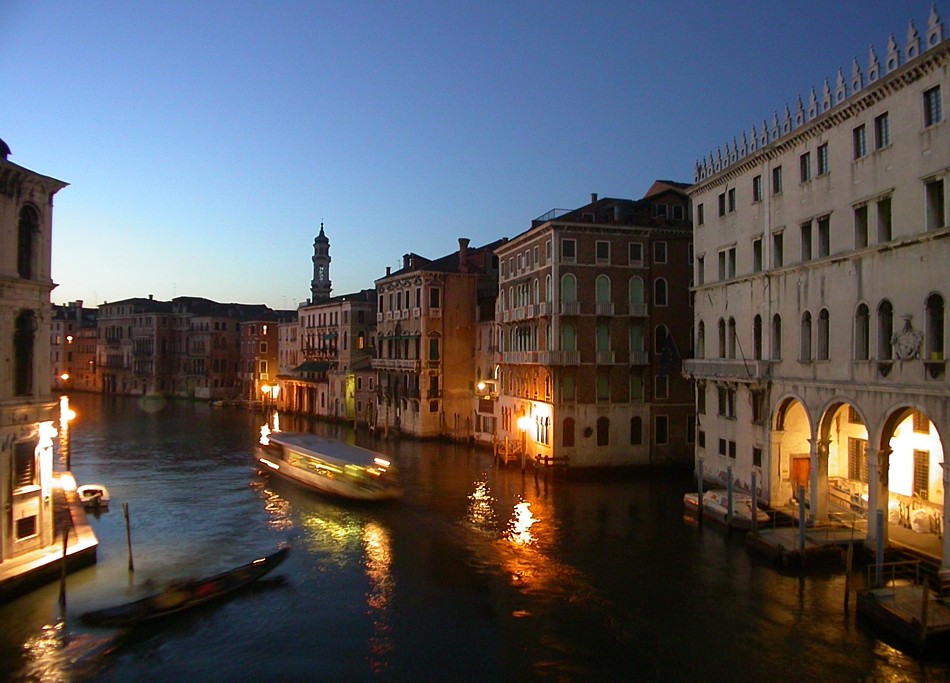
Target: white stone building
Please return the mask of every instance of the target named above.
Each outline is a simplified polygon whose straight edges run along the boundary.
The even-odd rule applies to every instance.
[[[760,498],[771,505],[787,504],[804,487],[811,522],[824,520],[837,501],[866,512],[871,520],[868,545],[887,540],[888,525],[875,526],[881,516],[892,523],[909,514],[942,529],[950,474],[945,466],[943,441],[950,432],[950,386],[945,365],[947,330],[945,309],[950,290],[950,230],[947,219],[947,187],[950,182],[950,133],[946,108],[950,81],[950,41],[940,17],[933,11],[922,36],[911,24],[901,47],[892,36],[882,61],[872,48],[866,69],[854,62],[848,76],[839,69],[836,80],[789,109],[697,164],[695,185],[691,189],[695,226],[695,360],[685,362],[684,371],[696,381],[699,424],[696,453],[706,479],[749,489],[754,477]],[[950,570],[950,536],[943,535],[943,570]]]

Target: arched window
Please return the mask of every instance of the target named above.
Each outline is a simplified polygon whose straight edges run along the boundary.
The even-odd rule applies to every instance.
[[[598,324],[596,330],[596,351],[601,352],[605,352],[610,351],[610,329],[608,324]]]
[[[576,279],[574,275],[569,272],[561,277],[561,288],[560,295],[562,303],[577,301],[577,290]]]
[[[800,361],[810,361],[812,358],[812,318],[810,312],[806,311],[802,316],[801,320],[800,339]]]
[[[540,285],[539,281],[536,277],[533,281],[533,286],[532,295],[533,299],[532,303],[537,305],[540,301]]]
[[[596,277],[595,282],[595,289],[596,303],[610,303],[611,299],[611,283],[608,276],[601,274]]]
[[[561,325],[561,351],[576,351],[576,334],[574,326],[568,322]]]
[[[642,279],[638,276],[630,277],[629,284],[629,304],[644,304],[644,284]]]
[[[17,273],[20,278],[31,279],[33,275],[35,256],[39,234],[39,219],[36,210],[29,206],[24,206],[20,212],[18,226],[17,261]]]
[[[725,321],[720,318],[718,324],[718,358],[726,358],[726,332]]]
[[[666,348],[668,341],[669,333],[668,329],[665,325],[661,324],[655,327],[654,332],[653,352],[657,354],[662,354]]]
[[[775,314],[772,319],[771,334],[771,358],[774,360],[781,360],[782,356],[782,322],[779,314]]]
[[[597,442],[597,446],[605,446],[609,445],[609,419],[606,417],[599,417],[596,422]]]
[[[817,338],[816,343],[816,360],[829,360],[830,354],[830,318],[828,310],[823,308],[819,314],[816,334]]]
[[[736,323],[734,318],[730,317],[728,322],[727,341],[727,354],[728,358],[732,359],[736,358]]]
[[[575,428],[574,418],[568,417],[563,420],[562,435],[562,447],[573,447],[575,442],[575,436],[574,432]]]
[[[14,395],[19,396],[28,396],[34,393],[34,381],[33,372],[35,335],[37,324],[34,312],[30,310],[23,310],[16,319],[14,335]]]
[[[878,318],[877,325],[877,358],[880,360],[889,360],[893,358],[892,340],[894,331],[893,322],[893,305],[886,299],[880,302],[877,311]]]
[[[697,329],[697,349],[696,354],[697,358],[701,359],[705,358],[705,330],[703,321],[700,321]]]
[[[753,322],[753,356],[755,360],[762,360],[762,319],[760,315],[755,315]]]
[[[545,280],[545,300],[548,304],[552,302],[552,275],[548,274]]]
[[[869,344],[869,332],[870,320],[868,306],[862,303],[857,308],[855,313],[854,328],[854,339],[853,358],[856,360],[868,360],[870,351]]]
[[[926,301],[926,335],[925,360],[944,360],[944,300],[940,294],[934,293],[929,296]]]
[[[635,416],[630,419],[630,445],[643,445],[643,424],[642,420],[639,416]]]
[[[644,333],[642,324],[637,323],[630,326],[630,351],[635,353],[644,351]]]
[[[667,306],[668,296],[668,288],[667,281],[661,277],[655,280],[654,285],[654,304],[657,306]]]

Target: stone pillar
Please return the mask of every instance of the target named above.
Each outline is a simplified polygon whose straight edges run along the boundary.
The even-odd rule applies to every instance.
[[[812,518],[815,520],[824,521],[828,520],[828,468],[830,439],[819,439],[816,444],[812,462],[813,469],[811,476],[812,490],[810,500],[813,513]]]
[[[884,515],[883,536],[882,540],[886,547],[887,540],[888,518],[888,470],[890,449],[873,449],[868,447],[866,455],[868,464],[868,505],[867,509],[868,533],[865,545],[870,548],[876,547],[877,541],[874,521],[877,511],[882,511]]]
[[[809,495],[808,525],[813,526],[816,522],[818,518],[819,496],[819,480],[820,460],[818,442],[814,439],[809,439],[810,452],[809,487]]]
[[[942,584],[947,585],[950,580],[950,539],[944,527],[942,538],[942,552],[941,567],[939,573]],[[944,496],[943,511],[943,521],[946,522],[948,511],[950,508],[950,497],[948,497],[948,489],[950,489],[950,463],[945,461],[941,463]]]

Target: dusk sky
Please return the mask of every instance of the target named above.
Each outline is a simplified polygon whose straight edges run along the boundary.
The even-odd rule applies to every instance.
[[[223,2],[100,2],[0,0],[0,136],[12,149],[10,161],[71,184],[55,197],[53,240],[53,303],[82,299],[86,306],[151,294],[165,300],[184,295],[292,309],[309,296],[313,240],[322,220],[331,243],[333,295],[368,288],[408,251],[432,258],[454,251],[463,235],[475,246],[524,231],[532,219],[553,208],[577,208],[591,195],[640,198],[655,178],[692,182],[694,162],[801,98],[843,69],[847,80],[854,57],[865,71],[872,43],[882,63],[891,32],[903,49],[910,18],[924,35],[932,0],[817,2],[687,2],[678,0],[610,2]],[[935,3],[947,33],[950,29],[950,2]]]

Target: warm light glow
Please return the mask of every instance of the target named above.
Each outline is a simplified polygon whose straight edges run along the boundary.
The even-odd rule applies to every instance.
[[[259,458],[259,462],[260,462],[270,468],[275,470],[279,470],[279,465],[268,460],[264,458]]]
[[[261,387],[261,393],[265,399],[269,397],[275,399],[278,397],[280,389],[279,385],[275,385],[263,384]]]
[[[271,434],[271,430],[267,424],[264,424],[260,429],[260,433],[261,435],[259,441],[261,445],[265,446],[269,445],[269,440],[268,436]]]
[[[538,521],[533,515],[530,509],[530,503],[522,501],[515,505],[513,517],[509,522],[507,537],[514,545],[525,546],[533,542],[534,538],[529,529]]]
[[[60,375],[61,380],[65,381],[69,380],[70,376],[68,373],[65,372]]]
[[[376,457],[378,458],[374,458],[374,462],[379,465],[385,468],[389,467],[391,463],[388,461],[382,458]]]
[[[486,386],[485,382],[481,381],[477,383],[477,388],[479,392],[484,392]]]
[[[533,423],[530,417],[525,415],[518,418],[517,422],[517,426],[520,431],[524,432],[528,432],[532,427]]]
[[[47,421],[39,424],[39,438],[35,454],[39,456],[40,468],[40,481],[43,498],[49,497],[52,480],[53,468],[52,460],[53,458],[53,443],[52,439],[57,436],[57,432],[53,425],[52,421]]]
[[[273,415],[273,426],[272,431],[277,432],[281,431],[280,428],[280,424],[279,415],[276,410]]]
[[[65,428],[68,422],[74,420],[77,415],[75,411],[70,408],[68,396],[64,395],[60,397],[60,425],[61,429]]]

